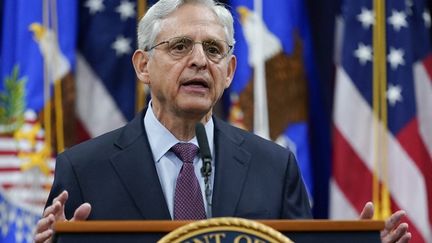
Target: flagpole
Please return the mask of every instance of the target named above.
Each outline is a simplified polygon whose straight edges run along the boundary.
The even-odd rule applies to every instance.
[[[254,68],[255,73],[254,78],[254,132],[258,135],[264,138],[268,139],[270,138],[269,133],[268,110],[267,100],[266,79],[265,60],[263,51],[264,47],[263,38],[263,33],[259,33],[259,28],[254,28],[256,41],[256,45],[254,48],[257,54],[256,66]],[[262,0],[254,0],[254,10],[259,18],[263,19],[263,11]]]
[[[381,151],[382,159],[382,173],[381,204],[381,219],[387,219],[391,215],[390,200],[390,195],[388,187],[389,183],[388,176],[388,135],[388,122],[387,99],[387,73],[386,44],[386,23],[385,19],[386,13],[386,0],[381,0],[381,11],[380,23],[383,28],[382,33],[381,48],[382,62],[380,63],[382,72],[381,76],[382,76],[380,84],[381,96],[380,107],[382,124],[381,135],[382,153]]]
[[[43,118],[44,118],[45,140],[45,146],[51,147],[51,112],[50,91],[50,87],[49,72],[47,64],[44,59],[43,65],[44,63],[44,90],[43,94],[44,98],[44,114]],[[49,23],[49,19],[48,0],[43,0],[43,26],[47,29],[48,29]]]
[[[386,92],[387,83],[386,54],[386,37],[385,8],[385,0],[374,0],[374,6],[376,21],[373,31],[373,46],[374,50],[373,59],[373,112],[374,116],[373,123],[374,145],[374,161],[373,184],[373,199],[376,209],[376,213],[374,217],[377,219],[384,219],[391,215],[390,202],[390,195],[388,189],[388,151],[387,147],[388,143],[387,138],[387,121],[388,123]]]
[[[136,94],[135,111],[137,112],[141,111],[144,107],[146,103],[146,99],[145,90],[146,88],[144,84],[138,79],[136,79]],[[138,24],[141,18],[144,14],[145,14],[147,6],[147,1],[145,0],[137,0],[137,20]]]
[[[52,81],[54,81],[54,95],[55,115],[56,137],[57,153],[60,153],[64,151],[64,127],[63,110],[62,86],[61,79],[57,79]],[[58,43],[58,33],[57,4],[57,0],[51,0],[50,3],[51,10],[53,31],[56,39],[54,43]],[[53,65],[59,65],[58,63],[54,62]],[[51,68],[57,68],[55,66]]]

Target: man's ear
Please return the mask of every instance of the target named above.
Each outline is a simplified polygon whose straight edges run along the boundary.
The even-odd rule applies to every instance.
[[[132,59],[133,64],[136,74],[137,78],[141,81],[146,84],[150,84],[150,80],[148,70],[149,53],[143,51],[139,49],[134,52]]]
[[[231,55],[229,58],[231,59],[228,61],[227,70],[227,75],[226,79],[225,88],[228,88],[230,85],[233,79],[237,64],[236,56],[235,55]]]

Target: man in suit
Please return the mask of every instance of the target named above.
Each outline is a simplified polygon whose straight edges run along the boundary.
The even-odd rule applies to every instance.
[[[150,219],[194,219],[211,217],[230,216],[258,219],[287,219],[312,218],[309,202],[294,156],[291,152],[271,142],[234,127],[212,116],[212,109],[232,80],[236,66],[236,58],[232,53],[234,42],[232,17],[228,10],[210,0],[191,0],[187,1],[161,0],[152,7],[139,23],[138,32],[139,49],[134,52],[133,62],[137,77],[151,88],[152,99],[148,107],[124,127],[71,148],[58,156],[54,181],[43,217],[37,224],[35,242],[49,241],[53,233],[51,228],[54,222],[59,220]],[[188,159],[184,159],[175,148],[178,144],[187,146],[188,154],[192,154],[190,149],[198,145],[195,135],[195,126],[198,122],[204,124],[212,156],[212,172],[206,184],[200,173],[201,163],[200,155],[195,153]],[[407,224],[398,224],[404,212],[397,212],[386,225],[388,232],[383,232],[383,239],[408,241]],[[186,197],[179,196],[178,185],[187,166],[194,177],[186,187],[196,186],[196,190],[186,192]],[[373,210],[368,203],[362,216],[369,219]],[[192,203],[182,204],[182,199]]]

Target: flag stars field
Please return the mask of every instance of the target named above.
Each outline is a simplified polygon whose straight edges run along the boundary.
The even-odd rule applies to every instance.
[[[24,236],[22,230],[23,226],[23,222],[22,218],[18,217],[16,221],[16,226],[17,230],[15,232],[15,238],[17,242],[22,242],[24,238]]]
[[[126,54],[128,54],[132,52],[132,48],[131,46],[132,40],[129,38],[125,38],[125,37],[121,35],[116,38],[115,42],[113,42],[112,47],[116,52],[117,57],[118,56],[122,56]]]
[[[426,10],[425,10],[422,15],[426,27],[429,28],[431,27],[431,18],[430,13]]]
[[[399,65],[405,65],[405,62],[403,57],[404,55],[404,50],[402,49],[397,49],[393,47],[390,47],[390,52],[387,57],[388,61],[389,62],[392,69],[395,70],[396,70]]]
[[[89,9],[90,14],[96,14],[98,12],[102,12],[105,8],[104,3],[103,5],[103,0],[87,0],[85,4],[85,6],[89,8]]]
[[[354,56],[358,58],[360,63],[363,65],[365,65],[367,61],[372,61],[372,50],[371,46],[367,45],[364,44],[360,42],[358,45],[358,47],[354,52]]]
[[[115,9],[120,15],[121,20],[125,21],[126,20],[129,18],[134,18],[136,13],[135,12],[135,3],[128,1],[121,1],[120,5]]]
[[[357,20],[359,20],[362,24],[363,28],[366,29],[370,28],[370,26],[374,24],[375,20],[375,17],[373,11],[370,11],[372,10],[366,8],[362,8],[361,11],[362,12],[358,15],[357,16]]]
[[[8,216],[6,204],[3,200],[3,202],[0,202],[0,231],[1,235],[5,236],[7,234],[8,230],[8,225],[6,224],[7,220],[7,216],[6,218],[7,214]]]
[[[394,27],[392,28],[396,31],[401,31],[399,30],[403,27],[407,28],[408,26],[408,24],[406,20],[406,14],[402,11],[392,10],[392,14],[388,19],[388,23]]]
[[[397,102],[402,102],[403,98],[401,94],[402,93],[402,89],[400,85],[395,85],[389,84],[389,85],[386,96],[387,96],[388,101],[391,106],[395,106]]]

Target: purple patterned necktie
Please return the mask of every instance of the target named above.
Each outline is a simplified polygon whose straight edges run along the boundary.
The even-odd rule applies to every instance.
[[[175,153],[178,158],[184,162],[177,179],[174,197],[174,219],[179,220],[198,220],[206,218],[202,195],[199,183],[194,170],[193,161],[198,151],[198,147],[191,143],[178,143],[171,148],[171,151]]]

